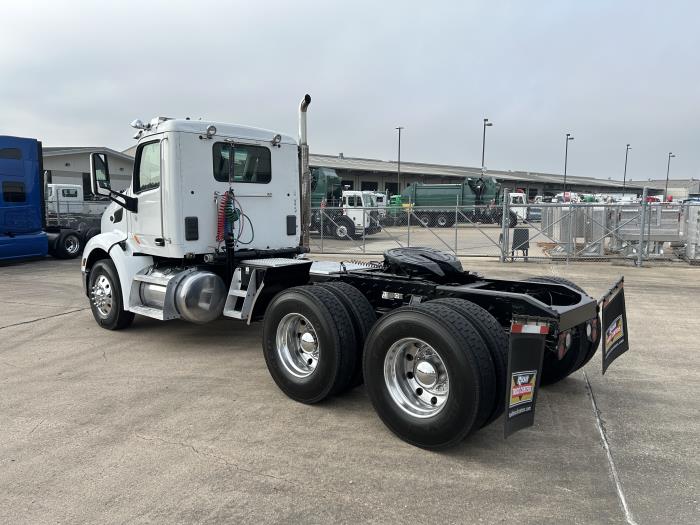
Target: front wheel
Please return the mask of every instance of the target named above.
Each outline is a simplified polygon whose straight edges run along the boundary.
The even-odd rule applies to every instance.
[[[90,304],[94,318],[99,325],[110,330],[116,330],[128,327],[133,322],[134,313],[124,310],[124,306],[120,282],[114,263],[109,259],[103,259],[94,264],[90,272],[89,284]]]
[[[349,217],[345,216],[340,216],[335,222],[333,229],[334,235],[336,239],[353,239],[355,231],[355,226],[353,221]]]

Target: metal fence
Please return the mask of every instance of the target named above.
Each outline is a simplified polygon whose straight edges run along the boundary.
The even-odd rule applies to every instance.
[[[700,205],[664,203],[616,204],[585,203],[525,204],[521,205],[429,207],[407,206],[398,209],[356,208],[312,208],[311,252],[350,255],[378,255],[393,247],[427,246],[454,253],[459,256],[492,257],[504,261],[546,260],[551,262],[629,260],[638,264],[654,259],[674,259],[700,262]]]

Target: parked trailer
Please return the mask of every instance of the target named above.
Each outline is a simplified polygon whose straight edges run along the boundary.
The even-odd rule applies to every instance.
[[[81,264],[83,282],[96,323],[107,329],[125,329],[137,314],[161,320],[181,319],[203,324],[224,316],[248,323],[263,322],[262,350],[271,377],[288,397],[312,405],[364,383],[373,406],[384,423],[403,440],[423,448],[452,447],[470,433],[496,420],[505,411],[506,433],[531,424],[539,385],[561,380],[590,361],[602,337],[598,302],[570,281],[549,277],[523,281],[489,279],[463,269],[455,256],[426,248],[390,249],[378,263],[313,262],[305,257],[308,246],[310,180],[306,136],[307,95],[300,104],[300,141],[274,132],[211,122],[157,118],[146,124],[134,120],[139,136],[131,187],[123,194],[110,190],[107,154],[95,153],[91,159],[92,190],[113,200],[102,219],[102,232],[88,242]],[[604,354],[611,360],[624,350],[619,340],[627,325],[610,323],[606,339],[619,346]],[[624,312],[624,294],[618,285],[613,303]]]
[[[86,232],[77,229],[47,222],[42,161],[42,143],[36,139],[7,136],[0,136],[0,260],[14,260],[51,255],[60,258],[74,258],[79,256],[86,241]]]

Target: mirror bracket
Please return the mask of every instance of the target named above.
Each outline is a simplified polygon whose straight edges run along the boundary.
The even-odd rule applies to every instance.
[[[134,213],[138,213],[138,199],[118,192],[116,192],[110,189],[109,199],[127,210]]]

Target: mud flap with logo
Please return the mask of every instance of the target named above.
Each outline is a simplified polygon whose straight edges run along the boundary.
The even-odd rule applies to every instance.
[[[519,430],[532,426],[534,422],[535,406],[540,383],[545,341],[549,328],[545,322],[525,323],[513,321],[511,326],[508,357],[507,384],[507,390],[505,402],[505,425],[504,432],[505,438]]]
[[[603,347],[602,358],[602,373],[604,374],[612,362],[629,349],[625,301],[624,292],[624,279],[622,276],[610,290],[600,301],[602,305],[602,343]]]

